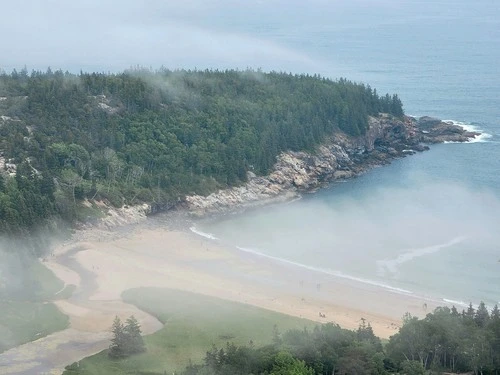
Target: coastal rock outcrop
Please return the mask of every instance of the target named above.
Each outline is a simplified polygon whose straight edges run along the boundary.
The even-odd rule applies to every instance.
[[[416,118],[405,116],[402,120],[385,114],[375,117],[369,117],[369,129],[363,136],[351,137],[339,131],[335,133],[312,153],[304,152],[285,152],[279,155],[271,173],[266,176],[257,176],[250,171],[247,176],[248,182],[241,186],[220,190],[207,196],[194,195],[186,196],[181,205],[195,216],[233,211],[242,208],[265,204],[272,202],[289,200],[299,196],[301,192],[312,191],[329,182],[355,177],[374,167],[388,163],[395,158],[402,157],[430,149],[425,143],[466,142],[480,134],[469,132],[457,125],[429,117]]]
[[[81,223],[80,229],[85,229],[89,228],[96,229],[108,230],[112,228],[140,222],[146,219],[146,217],[152,213],[152,208],[150,204],[144,203],[143,204],[130,206],[126,205],[120,208],[116,208],[105,202],[101,201],[93,201],[93,203],[105,213],[105,216],[101,218],[93,218],[95,219],[88,218],[85,222]],[[92,207],[92,203],[86,200],[83,204],[88,207]]]
[[[429,143],[456,142],[465,142],[481,134],[477,132],[470,132],[450,122],[444,121],[429,117],[422,117],[417,120],[417,125],[421,132],[420,142]]]

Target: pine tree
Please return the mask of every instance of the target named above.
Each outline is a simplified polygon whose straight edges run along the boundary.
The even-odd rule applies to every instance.
[[[375,335],[371,326],[370,323],[366,324],[366,321],[363,317],[357,331],[357,337],[358,341],[363,342],[369,343],[374,346],[377,350],[382,351],[382,346],[379,338]]]
[[[0,192],[4,192],[6,191],[5,186],[5,179],[3,175],[3,174],[0,173]]]
[[[500,320],[500,309],[499,309],[497,304],[496,304],[493,309],[491,313],[491,319],[496,321]]]
[[[111,330],[113,334],[113,338],[111,340],[111,344],[109,348],[109,354],[108,352],[109,357],[114,358],[122,358],[126,356],[125,347],[125,343],[126,339],[124,331],[124,327],[119,317],[115,316]]]
[[[137,320],[134,316],[130,316],[126,321],[123,331],[125,338],[125,354],[128,355],[141,353],[146,351],[145,344],[141,335],[141,331],[140,326]]]
[[[397,117],[402,117],[404,114],[402,107],[402,103],[397,94],[392,95],[392,99],[390,109],[392,114]]]
[[[489,314],[484,302],[481,302],[476,312],[474,317],[476,324],[481,327],[485,327],[489,319]]]
[[[470,319],[468,320],[473,320],[475,316],[475,311],[473,307],[472,303],[470,303],[467,309],[467,311],[463,312],[464,317]]]

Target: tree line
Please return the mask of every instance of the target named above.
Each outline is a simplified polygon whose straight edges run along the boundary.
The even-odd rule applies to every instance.
[[[474,374],[493,374],[497,375],[500,371],[500,311],[496,304],[490,313],[482,301],[476,310],[471,303],[468,308],[460,312],[455,308],[441,307],[420,320],[407,314],[404,320],[404,324],[397,335],[392,337],[386,348],[388,354],[392,361],[397,364],[410,360],[419,362],[424,369],[438,370],[456,373],[461,372],[474,372]]]
[[[256,347],[251,340],[247,345],[237,345],[228,342],[224,347],[213,347],[207,351],[202,363],[191,363],[177,374],[188,375],[333,375],[385,375],[394,374],[423,375],[427,373],[472,373],[476,375],[497,375],[500,371],[500,311],[496,304],[490,313],[482,301],[476,309],[471,305],[460,313],[456,308],[440,307],[421,320],[406,313],[401,329],[384,344],[375,334],[371,326],[363,318],[357,330],[347,330],[333,323],[317,325],[313,329],[291,330],[281,333],[275,325],[271,344]],[[124,326],[117,317],[112,326],[113,338],[107,354],[110,360],[120,361],[127,357],[143,353],[147,347],[142,338],[139,323],[131,316]],[[66,367],[65,374],[93,374],[92,369],[73,364]]]
[[[188,366],[183,375],[238,375],[265,374],[332,375],[363,374],[382,375],[394,373],[413,375],[422,375],[426,373],[473,373],[477,375],[497,375],[500,371],[500,312],[497,306],[490,313],[482,302],[476,310],[472,305],[460,313],[456,308],[440,307],[421,320],[408,314],[404,317],[403,324],[398,333],[392,336],[384,347],[379,338],[375,336],[371,327],[363,319],[357,331],[349,331],[331,323],[317,326],[312,330],[292,330],[281,334],[277,331],[272,344],[257,349],[253,345],[237,346],[228,343],[226,348],[213,348],[207,352],[203,364]]]
[[[182,375],[229,375],[268,374],[272,375],[285,374],[307,375],[322,374],[384,374],[384,357],[382,345],[379,338],[374,335],[371,326],[363,321],[357,331],[342,329],[338,325],[331,323],[316,326],[313,330],[291,330],[281,333],[275,328],[273,343],[266,346],[257,348],[252,345],[244,346],[238,346],[228,343],[225,348],[213,348],[207,352],[203,364],[188,366]]]
[[[279,153],[288,150],[311,150],[336,130],[355,136],[364,134],[368,126],[368,117],[385,111],[399,117],[403,115],[402,103],[397,95],[379,95],[374,88],[343,79],[333,80],[318,76],[256,71],[216,70],[194,71],[161,69],[156,72],[138,69],[117,74],[89,73],[72,74],[53,70],[28,72],[24,69],[8,74],[0,71],[0,154],[6,164],[18,167],[14,179],[12,168],[0,181],[0,231],[6,233],[30,232],[57,217],[69,220],[81,219],[78,203],[85,199],[104,199],[117,206],[145,202],[167,207],[189,193],[207,194],[218,188],[237,185],[246,181],[248,170],[260,175],[269,171]]]

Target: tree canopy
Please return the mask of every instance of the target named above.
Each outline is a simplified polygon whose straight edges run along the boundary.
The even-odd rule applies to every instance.
[[[282,334],[276,332],[273,344],[261,348],[247,347],[237,347],[229,343],[225,350],[214,348],[208,351],[203,365],[194,365],[187,368],[184,375],[211,374],[215,375],[234,374],[380,374],[398,373],[420,375],[430,371],[434,373],[454,373],[497,374],[500,369],[500,313],[496,305],[490,313],[482,301],[476,310],[471,304],[468,309],[459,313],[456,308],[440,307],[421,320],[408,314],[404,317],[403,324],[398,333],[392,336],[384,349],[379,338],[375,336],[371,327],[363,319],[357,331],[350,331],[330,323],[318,326],[313,330],[291,330]]]
[[[333,323],[320,324],[312,329],[290,330],[282,333],[275,327],[272,343],[257,347],[251,342],[247,345],[238,346],[228,342],[225,347],[213,347],[207,351],[203,363],[192,363],[180,374],[189,375],[205,375],[298,374],[311,375],[338,374],[342,375],[353,374],[390,375],[396,374],[421,375],[427,373],[466,373],[478,375],[496,375],[500,370],[500,314],[497,305],[490,312],[482,302],[476,309],[472,305],[460,313],[456,308],[440,307],[421,320],[408,314],[403,319],[403,325],[395,335],[383,346],[381,340],[375,336],[369,323],[362,320],[356,331],[344,329]],[[65,374],[81,374],[94,373],[88,369],[73,365],[67,367]],[[141,371],[134,367],[134,371]]]
[[[134,316],[129,317],[124,324],[123,324],[118,316],[114,320],[111,330],[113,335],[108,353],[108,357],[117,359],[124,358],[134,354],[138,354],[144,352],[146,349],[141,333],[140,325]]]
[[[407,361],[417,361],[423,369],[439,370],[453,372],[465,372],[472,371],[476,374],[497,373],[500,369],[500,317],[498,307],[494,307],[490,314],[482,301],[476,310],[471,303],[468,308],[459,313],[456,308],[441,307],[421,320],[409,315],[405,317],[404,324],[398,333],[392,337],[386,348],[388,357],[395,363],[401,364]]]
[[[46,71],[0,73],[0,154],[5,165],[4,177],[0,181],[0,231],[6,233],[30,232],[56,217],[70,220],[79,219],[78,203],[84,199],[105,199],[116,206],[145,202],[164,207],[174,204],[182,196],[194,193],[207,194],[221,187],[237,185],[247,180],[247,171],[265,175],[273,165],[279,153],[288,150],[311,150],[336,130],[355,136],[364,134],[368,126],[368,116],[388,111],[397,117],[403,115],[402,103],[396,95],[379,96],[372,87],[342,79],[333,80],[314,75],[296,75],[274,72],[219,70],[191,71],[162,69],[158,71],[141,70],[127,71],[119,74],[83,73],[77,75],[50,70]]]

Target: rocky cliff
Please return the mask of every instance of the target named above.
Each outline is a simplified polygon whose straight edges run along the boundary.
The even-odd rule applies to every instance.
[[[439,143],[447,141],[466,142],[480,134],[466,131],[461,127],[429,117],[417,119],[410,117],[399,119],[383,114],[378,117],[369,119],[369,128],[365,135],[357,137],[350,137],[339,131],[334,134],[312,153],[304,152],[286,152],[279,155],[271,173],[266,176],[257,176],[249,171],[248,182],[242,186],[221,190],[206,197],[197,195],[187,196],[182,205],[192,214],[198,216],[214,213],[223,213],[246,207],[265,204],[270,202],[290,200],[304,192],[313,190],[329,182],[355,177],[376,166],[386,164],[395,158],[402,157],[428,149],[427,143]]]

